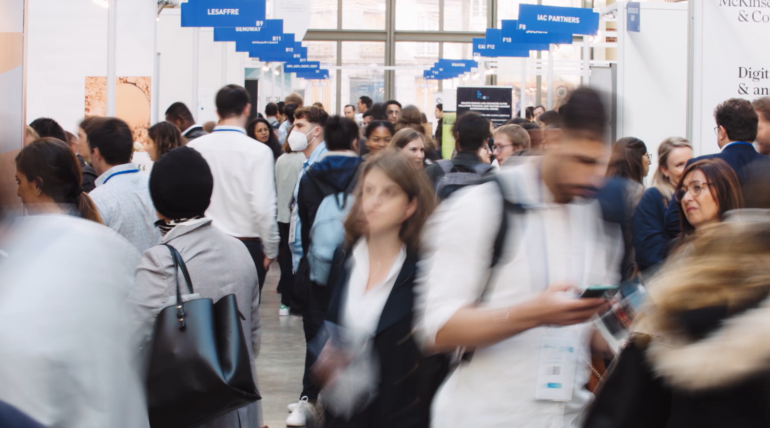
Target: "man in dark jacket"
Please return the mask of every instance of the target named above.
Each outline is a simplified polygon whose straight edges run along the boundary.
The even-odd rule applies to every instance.
[[[746,172],[746,167],[753,162],[768,160],[768,157],[760,154],[754,149],[752,142],[757,138],[758,124],[758,117],[751,103],[747,100],[732,98],[717,106],[715,112],[717,140],[721,151],[720,153],[701,156],[688,161],[687,166],[701,160],[718,158],[728,163],[738,176],[742,188],[745,189],[748,179]],[[671,239],[679,235],[680,229],[678,209],[674,198],[668,205],[665,217],[665,228]]]
[[[320,205],[327,196],[340,193],[350,194],[356,185],[359,169],[363,161],[357,154],[357,142],[359,131],[357,124],[351,120],[337,115],[328,119],[324,128],[324,138],[328,152],[324,157],[311,165],[306,171],[300,181],[297,197],[297,208],[301,226],[300,228],[303,257],[296,275],[302,276],[296,280],[308,286],[306,306],[303,311],[303,325],[307,345],[311,344],[323,323],[329,306],[330,298],[329,288],[310,281],[307,267],[309,250],[312,243],[311,231]],[[307,347],[302,397],[306,397],[311,403],[317,399],[319,392],[312,379],[310,369],[317,358]],[[286,421],[288,426],[304,426],[308,415],[311,410],[307,402],[300,400],[299,404]]]
[[[184,137],[189,141],[202,136],[208,134],[202,127],[202,126],[195,123],[195,119],[186,105],[180,102],[175,102],[165,112],[166,121],[170,122],[177,126]]]
[[[426,172],[432,183],[435,189],[438,183],[446,174],[441,162],[451,162],[452,166],[452,171],[477,173],[477,167],[483,167],[484,164],[478,154],[483,145],[488,143],[488,139],[491,137],[489,120],[475,113],[466,113],[454,124],[453,133],[455,134],[457,153],[451,161],[447,160],[441,160],[427,168]],[[491,167],[485,169],[484,175],[488,174],[492,171]]]

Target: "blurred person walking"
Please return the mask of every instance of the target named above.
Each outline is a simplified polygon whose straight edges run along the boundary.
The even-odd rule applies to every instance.
[[[302,312],[305,337],[307,343],[303,388],[298,405],[287,419],[287,426],[304,426],[308,413],[308,402],[315,402],[318,397],[318,389],[312,378],[311,368],[315,362],[315,356],[309,348],[326,318],[331,294],[327,278],[334,250],[345,237],[340,224],[334,224],[334,219],[328,213],[342,215],[352,204],[348,199],[357,182],[359,168],[363,161],[355,152],[358,135],[358,126],[354,121],[338,116],[331,116],[325,123],[323,130],[326,149],[324,156],[306,169],[300,180],[297,196],[297,214],[299,219],[302,250],[302,257],[296,271],[295,290],[302,292],[305,305]],[[340,234],[336,237],[337,228]]]
[[[59,140],[51,137],[40,139],[25,146],[16,157],[16,179],[18,187],[17,194],[21,199],[27,212],[31,214],[66,214],[76,216],[102,224],[102,220],[94,203],[82,188],[82,176],[79,164],[74,154],[68,146]]]
[[[279,262],[281,273],[278,288],[281,295],[281,304],[279,308],[279,316],[290,316],[291,296],[294,280],[291,250],[289,246],[289,241],[291,217],[291,208],[294,198],[294,191],[297,185],[299,174],[303,167],[305,157],[302,152],[293,152],[286,142],[283,147],[284,153],[277,161],[275,165],[276,194],[277,198],[277,219],[280,237],[279,254]]]
[[[637,267],[643,272],[663,261],[667,245],[671,239],[667,234],[664,223],[666,209],[674,194],[675,188],[681,180],[687,161],[693,157],[692,145],[684,138],[672,137],[663,141],[658,148],[658,167],[653,178],[653,186],[646,190],[635,210],[632,221],[632,236]]]
[[[439,148],[442,144],[443,140],[443,103],[438,103],[435,108],[434,114],[437,120],[437,123],[435,131],[434,138]]]
[[[126,239],[100,224],[59,212],[17,218],[0,236],[0,248],[4,249],[0,269],[0,332],[0,399],[45,426],[67,428],[98,427],[133,428],[149,428],[146,403],[141,377],[133,363],[127,309],[125,298],[132,284],[140,253]],[[77,166],[71,151],[62,143],[56,142],[55,153],[66,153],[73,167]],[[42,140],[31,146],[55,145]],[[22,152],[22,159],[37,152]]]
[[[355,202],[345,223],[346,239],[344,244],[336,251],[329,286],[332,297],[325,328],[335,327],[313,370],[326,385],[321,394],[325,404],[326,428],[348,427],[366,428],[385,427],[429,427],[430,405],[437,383],[437,358],[423,356],[412,333],[415,302],[415,286],[422,228],[436,203],[429,181],[419,166],[402,153],[390,151],[373,157],[364,167],[355,194]],[[356,357],[350,358],[350,353],[370,362],[373,373],[362,372],[371,376],[370,381],[362,390],[356,390],[349,381],[351,375],[359,379]],[[352,402],[359,405],[345,406],[339,403],[340,398],[343,403]],[[338,328],[345,333],[333,334]]]
[[[270,129],[275,129],[277,130],[280,126],[280,122],[278,118],[279,108],[277,104],[273,102],[266,104],[264,114],[265,112],[265,119],[268,123]]]
[[[180,102],[174,102],[165,112],[165,120],[177,126],[185,140],[189,142],[195,139],[208,134],[201,125],[196,124],[194,117],[186,105]]]
[[[287,103],[284,108],[284,112],[286,119],[279,128],[278,133],[278,139],[280,144],[286,144],[287,140],[288,133],[294,122],[294,112],[299,108],[297,104],[293,103]]]
[[[256,140],[266,145],[271,151],[276,161],[282,155],[283,151],[281,146],[270,124],[266,119],[257,118],[248,123],[247,130],[247,135],[251,138]]]
[[[96,206],[105,225],[122,235],[141,252],[160,242],[161,235],[154,226],[155,218],[155,210],[150,197],[148,186],[148,176],[140,173],[138,167],[131,161],[133,153],[133,137],[129,126],[122,120],[115,118],[95,118],[88,121],[85,128],[90,162],[99,175],[95,183],[97,187],[89,195]]]
[[[751,222],[727,222],[698,233],[691,242],[690,250],[677,260],[666,263],[649,287],[649,303],[644,308],[644,318],[633,327],[634,331],[597,391],[597,397],[588,410],[583,426],[587,428],[675,428],[768,427],[770,422],[767,406],[770,396],[767,386],[770,369],[770,350],[767,345],[770,282],[770,221],[766,215]],[[706,160],[701,162],[724,163],[720,160]]]
[[[169,122],[159,122],[148,129],[148,140],[145,146],[145,149],[153,162],[156,162],[161,156],[170,151],[183,145],[183,138],[177,127]]]
[[[136,277],[127,298],[132,310],[130,319],[134,329],[134,352],[141,355],[140,360],[146,360],[150,352],[153,328],[158,314],[176,298],[177,277],[175,272],[176,266],[167,245],[173,246],[181,255],[189,272],[194,291],[201,298],[216,302],[226,295],[234,294],[242,317],[242,325],[251,362],[252,375],[257,379],[255,361],[260,351],[259,278],[248,249],[238,240],[219,231],[204,214],[210,204],[214,183],[211,169],[200,153],[188,146],[173,150],[160,158],[153,166],[149,183],[152,199],[157,209],[158,226],[164,236],[160,244],[144,252],[136,270]],[[262,428],[261,405],[259,401],[199,426],[224,428],[235,427]]]
[[[211,169],[215,184],[210,204],[205,215],[213,220],[213,225],[226,234],[238,238],[248,249],[259,276],[260,290],[264,283],[268,267],[277,256],[280,239],[276,219],[276,194],[274,172],[274,157],[270,149],[264,144],[255,144],[253,139],[248,137],[245,129],[251,109],[249,94],[242,86],[228,85],[219,90],[215,99],[219,124],[211,134],[199,138],[188,144],[205,158]]]
[[[617,276],[611,268],[617,245],[603,233],[600,207],[592,199],[605,174],[609,145],[603,141],[606,118],[600,96],[588,88],[578,88],[562,108],[566,137],[542,157],[526,158],[527,162],[502,170],[493,182],[467,188],[440,205],[425,233],[426,252],[421,271],[421,316],[417,323],[417,333],[426,350],[449,353],[459,348],[476,349],[473,358],[464,358],[439,389],[431,411],[432,427],[507,427],[540,428],[550,426],[571,426],[591,394],[585,388],[589,378],[590,345],[604,345],[586,321],[609,305],[602,298],[578,298],[574,293],[596,284],[617,284]]]

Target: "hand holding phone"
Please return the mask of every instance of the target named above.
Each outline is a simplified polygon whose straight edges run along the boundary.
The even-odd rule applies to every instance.
[[[613,292],[619,289],[619,285],[593,285],[586,288],[580,296],[580,298],[597,298],[606,297],[607,292]]]

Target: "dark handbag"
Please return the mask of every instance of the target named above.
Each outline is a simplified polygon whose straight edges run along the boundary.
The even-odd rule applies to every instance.
[[[291,307],[293,311],[302,312],[305,310],[309,302],[312,283],[310,279],[310,269],[308,260],[306,256],[303,256],[299,264],[297,271],[294,276],[294,284],[292,284],[291,295],[290,297]]]
[[[175,264],[177,304],[162,310],[156,319],[147,380],[147,394],[149,418],[151,427],[170,428],[196,426],[246,406],[260,399],[251,370],[250,360],[235,296],[231,294],[214,303],[209,299],[198,299],[182,303],[178,274],[180,267],[191,293],[195,292],[186,266],[179,252],[167,244]]]
[[[583,428],[654,428],[667,426],[672,392],[664,384],[662,379],[655,376],[652,368],[646,358],[646,350],[651,338],[645,335],[637,334],[632,336],[620,354],[613,362],[597,387],[595,399],[588,409]]]

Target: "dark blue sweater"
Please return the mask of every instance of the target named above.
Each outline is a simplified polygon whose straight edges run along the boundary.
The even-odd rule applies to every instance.
[[[649,188],[643,195],[634,213],[632,223],[632,239],[635,252],[635,259],[639,270],[643,272],[649,268],[655,266],[663,260],[666,247],[671,238],[665,230],[666,205],[662,193],[656,188]]]

